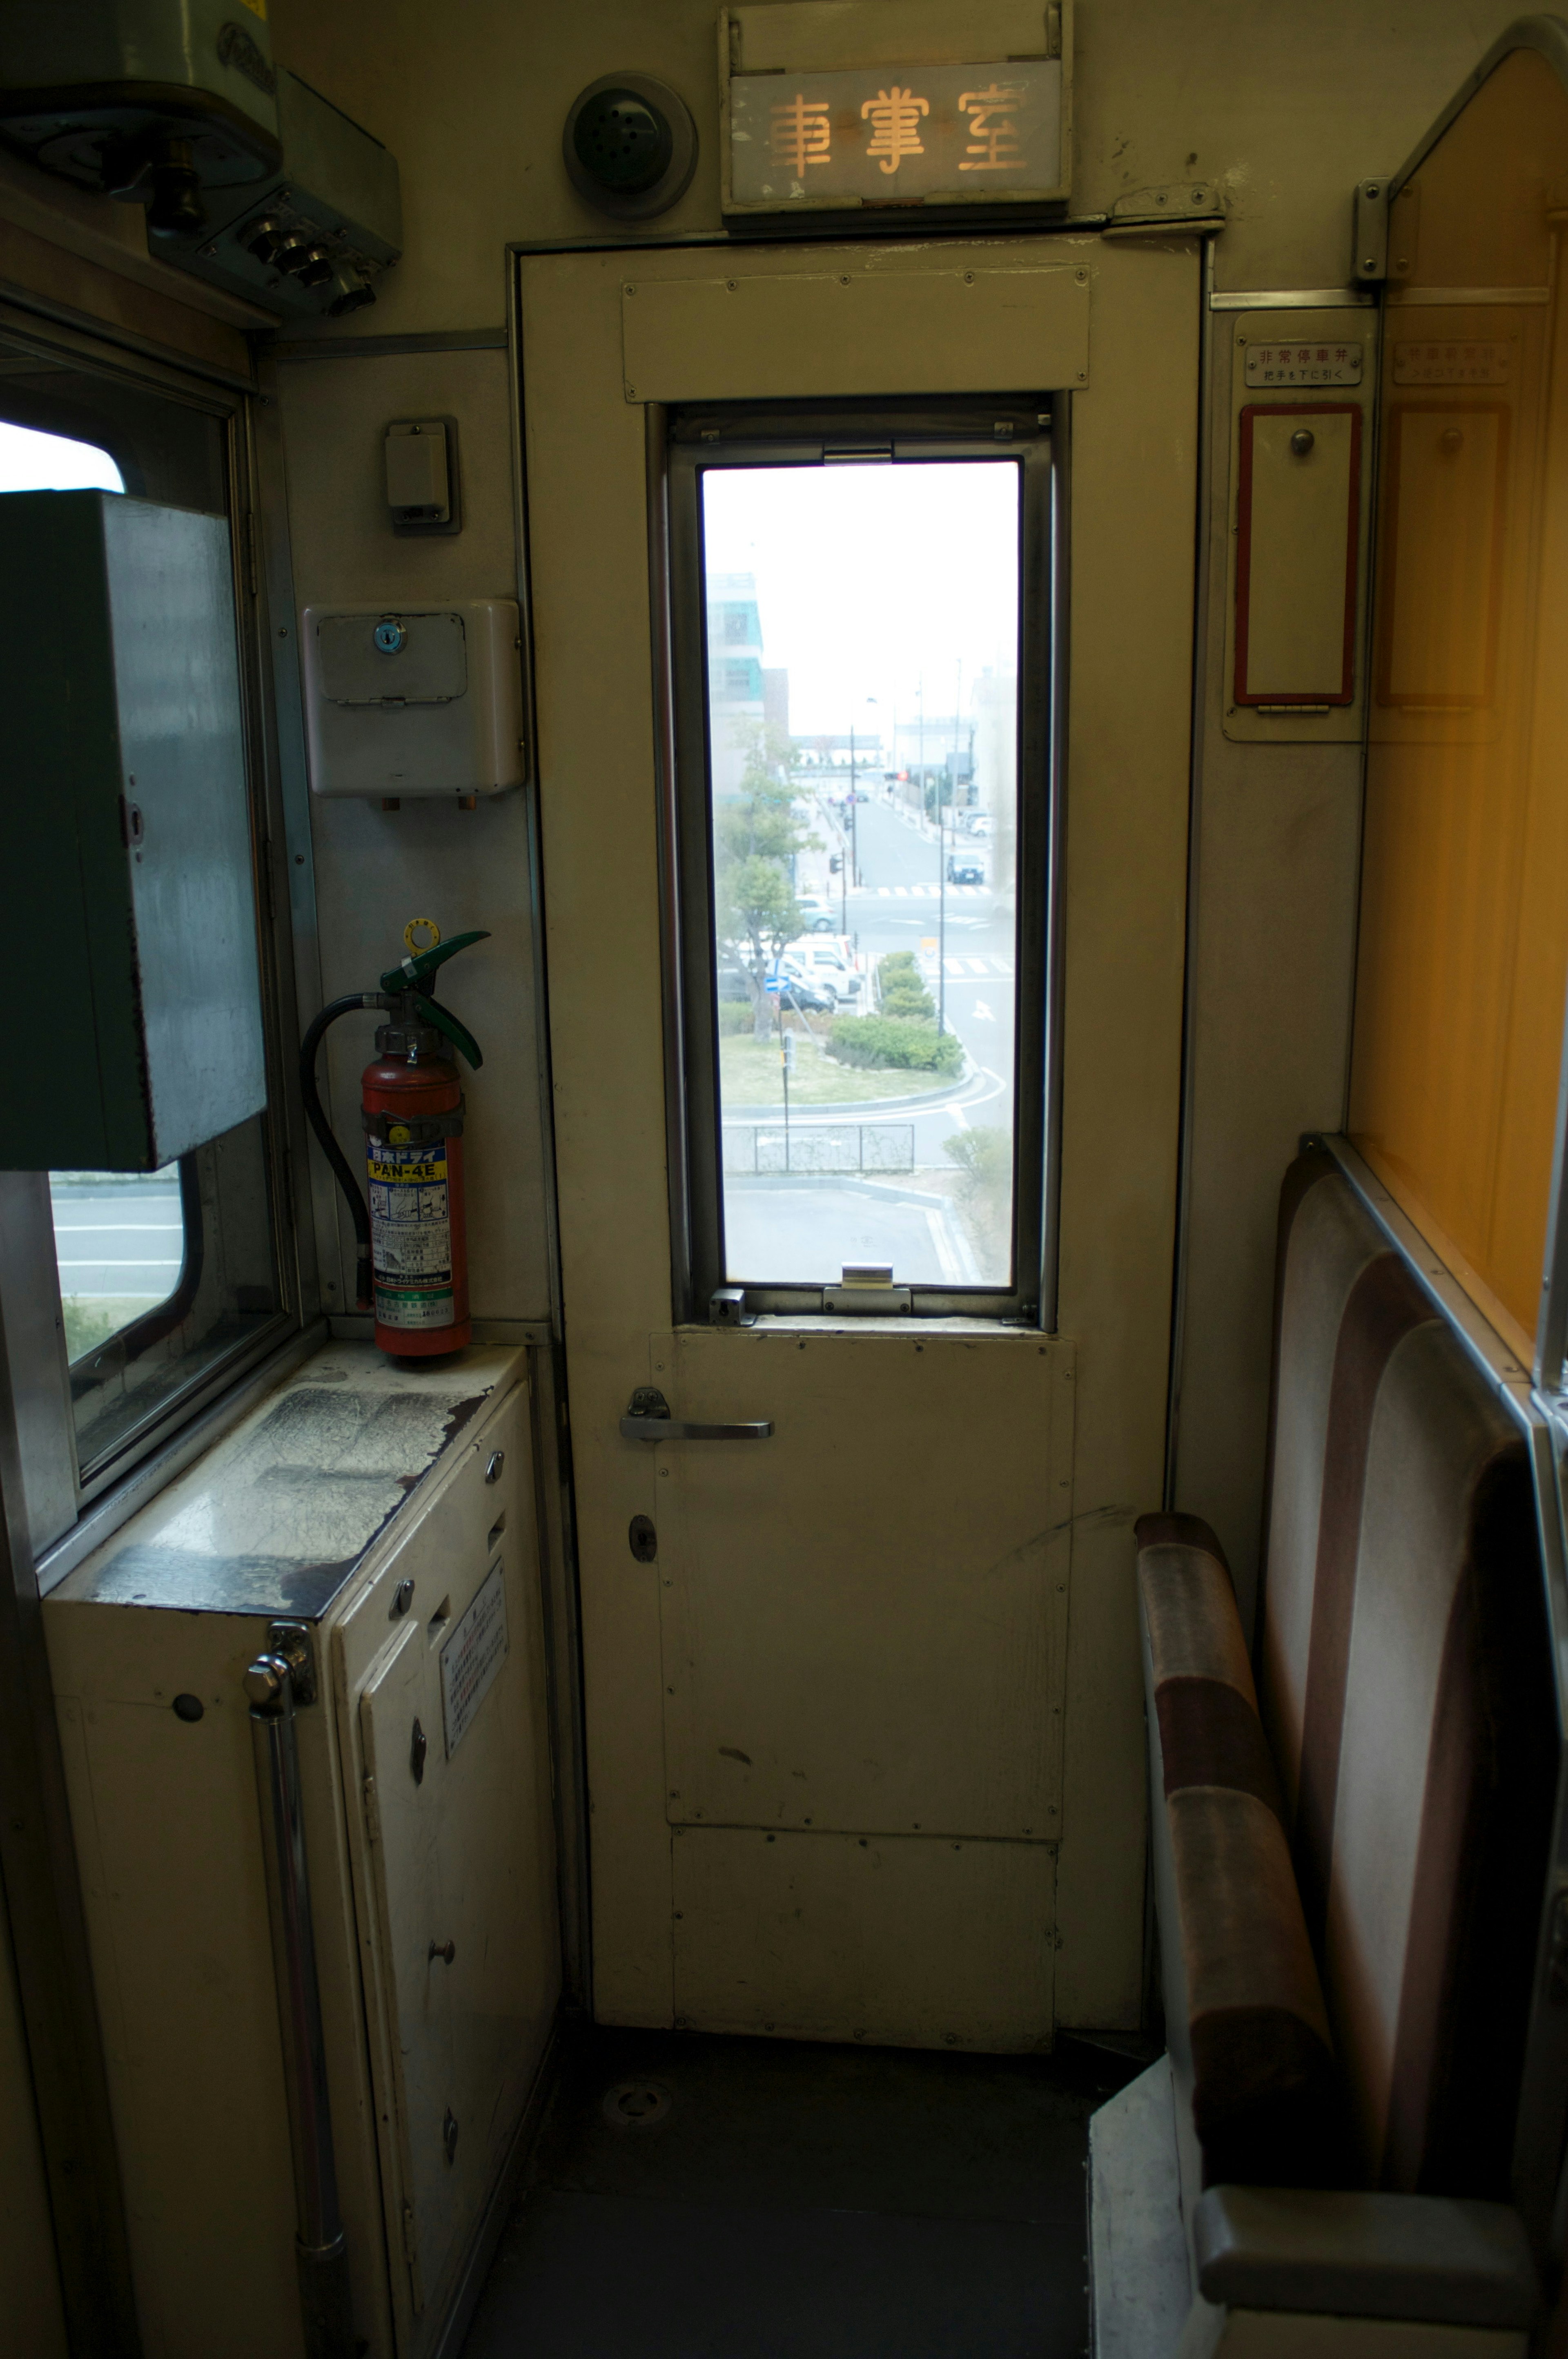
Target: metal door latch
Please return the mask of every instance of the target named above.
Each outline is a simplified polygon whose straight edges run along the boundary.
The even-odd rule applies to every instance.
[[[627,1414],[620,1419],[620,1433],[625,1438],[652,1441],[691,1440],[759,1440],[772,1436],[775,1430],[772,1420],[711,1424],[673,1419],[665,1397],[658,1388],[648,1386],[634,1389]]]
[[[317,1701],[318,1689],[312,1633],[308,1625],[296,1621],[275,1621],[268,1626],[265,1651],[286,1660],[290,1671],[294,1702],[297,1707],[308,1706]]]

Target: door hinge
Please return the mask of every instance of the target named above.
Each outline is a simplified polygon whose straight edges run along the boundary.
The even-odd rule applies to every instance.
[[[1383,178],[1358,182],[1356,187],[1353,212],[1354,245],[1352,280],[1358,285],[1380,284],[1388,277],[1389,219],[1388,182]]]

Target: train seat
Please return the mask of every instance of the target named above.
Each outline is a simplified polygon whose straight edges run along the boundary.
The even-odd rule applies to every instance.
[[[1558,1741],[1530,1472],[1521,1438],[1484,1376],[1325,1149],[1293,1164],[1282,1188],[1265,1549],[1256,1645],[1250,1658],[1224,1551],[1209,1527],[1188,1515],[1145,1515],[1136,1526],[1152,1788],[1152,1835],[1180,2203],[1193,2303],[1179,2346],[1184,2359],[1216,2352],[1520,2353],[1539,2296],[1527,2237],[1508,2196],[1557,1770]]]

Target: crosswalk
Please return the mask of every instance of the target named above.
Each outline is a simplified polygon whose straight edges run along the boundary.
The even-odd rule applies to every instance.
[[[856,897],[914,897],[930,899],[937,899],[944,889],[938,882],[871,887],[863,886],[856,889]],[[982,897],[989,894],[990,887],[956,884],[946,886],[946,897],[950,899]]]
[[[945,973],[949,977],[961,979],[972,976],[1000,977],[1011,980],[1014,973],[1014,961],[1006,957],[955,956],[942,962]],[[937,962],[934,957],[924,962],[934,973]]]

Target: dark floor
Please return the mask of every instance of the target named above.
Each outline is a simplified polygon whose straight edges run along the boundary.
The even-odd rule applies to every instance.
[[[1044,2058],[977,2057],[675,2034],[590,2030],[569,2053],[534,2158],[525,2192],[510,2220],[462,2354],[464,2359],[1076,2359],[1087,2348],[1085,2172],[1087,2116],[1141,2068],[1141,2059],[1072,2040]]]

